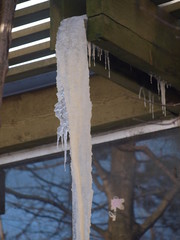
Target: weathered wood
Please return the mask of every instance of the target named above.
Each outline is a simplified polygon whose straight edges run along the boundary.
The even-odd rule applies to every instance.
[[[14,39],[29,35],[35,33],[45,30],[49,29],[50,27],[50,22],[48,21],[49,22],[42,23],[38,25],[31,27],[30,25],[28,28],[13,32],[12,33],[12,38]]]
[[[140,5],[136,5],[134,1],[109,1],[105,0],[91,1],[87,0],[87,11],[89,19],[88,22],[88,40],[93,42],[103,48],[108,50],[120,59],[148,73],[152,72],[160,76],[166,80],[179,90],[180,88],[179,80],[180,76],[180,48],[178,40],[176,39],[176,35],[180,31],[176,28],[172,30],[167,24],[163,24],[163,18],[157,19],[158,15],[154,5],[149,3],[149,1],[145,1]],[[153,15],[153,20],[150,16]]]
[[[164,3],[158,6],[160,7],[164,10],[168,12],[172,12],[177,10],[180,9],[180,2],[174,1],[169,1],[171,2]]]
[[[36,45],[30,46],[25,45],[24,48],[17,50],[13,49],[15,50],[9,52],[9,59],[11,59],[22,56],[28,54],[40,51],[45,50],[50,48],[50,41],[47,41]]]
[[[51,49],[55,49],[56,37],[57,31],[59,27],[61,21],[65,18],[82,15],[86,13],[86,1],[84,0],[50,0],[50,8],[51,26],[50,34],[51,36]]]
[[[20,79],[22,75],[23,77],[23,78],[40,73],[49,71],[51,69],[51,65],[54,69],[55,68],[56,60],[56,58],[54,57],[51,58],[34,62],[15,67],[9,69],[7,76],[7,82],[15,80],[19,78]],[[11,77],[13,78],[10,78]]]
[[[56,131],[59,123],[54,113],[54,106],[57,101],[56,94],[56,90],[55,86],[50,88],[19,95],[13,97],[5,98],[1,111],[2,119],[2,126],[0,130],[0,152],[7,151],[10,149],[18,149],[18,147],[22,148],[26,146],[39,145],[48,141],[55,141],[56,137]],[[143,100],[139,100],[138,96],[110,81],[109,80],[99,76],[93,76],[90,81],[91,99],[93,104],[92,115],[92,128],[96,131],[100,131],[106,127],[106,131],[109,124],[110,128],[116,127],[119,128],[132,124],[139,123],[137,119],[142,120],[141,115],[148,115],[148,119],[152,121],[151,114],[144,107]],[[157,107],[154,111],[160,111]],[[121,121],[123,121],[123,125],[121,125]],[[155,114],[156,119],[157,115]]]
[[[118,0],[87,0],[87,14],[89,18],[100,14],[104,14],[110,18],[115,22],[127,28],[143,39],[148,41],[153,44],[171,53],[176,54],[179,49],[178,57],[180,53],[180,48],[178,39],[176,37],[177,34],[180,34],[180,30],[175,19],[171,18],[169,14],[165,14],[160,8],[158,8],[152,3],[148,0],[144,0],[136,1],[132,0],[128,1]]]
[[[40,11],[45,10],[43,9],[48,9],[49,7],[49,1],[41,3],[40,3],[24,9],[25,8],[17,10],[16,10],[15,14],[15,18],[30,14]]]
[[[136,74],[133,74],[133,70],[130,70],[128,76],[120,71],[117,65],[113,62],[110,64],[112,65],[111,72],[111,78],[109,79],[122,87],[129,90],[137,95],[139,95],[140,88],[143,87],[145,95],[146,95],[146,99],[148,102],[148,92],[149,90],[153,94],[154,98],[155,105],[159,105],[160,108],[161,104],[160,99],[159,97],[157,88],[157,84],[156,82],[152,84],[150,80],[150,76],[148,76],[149,79],[144,79],[142,78],[143,85],[141,85],[139,80],[139,76],[136,76]],[[178,116],[180,111],[180,97],[179,92],[178,92],[174,89],[170,87],[166,90],[166,97],[167,111],[171,112],[173,114]],[[90,69],[97,74],[102,76],[106,78],[108,78],[108,72],[104,67],[102,64],[96,63],[96,67],[92,64]],[[116,70],[112,69],[115,68]],[[154,87],[155,84],[155,89]],[[162,111],[161,114],[162,116]]]

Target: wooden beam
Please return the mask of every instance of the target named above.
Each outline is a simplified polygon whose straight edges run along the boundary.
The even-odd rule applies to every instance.
[[[178,37],[180,33],[180,30],[177,26],[175,21],[169,17],[158,11],[155,5],[148,0],[144,1],[126,1],[118,0],[114,1],[110,0],[87,0],[88,28],[88,40],[103,48],[109,50],[114,55],[120,59],[148,73],[152,72],[162,77],[162,78],[170,83],[180,91],[180,85],[179,81],[180,75],[180,47]]]
[[[159,107],[161,106],[161,102],[160,98],[158,94],[157,84],[156,80],[151,82],[150,81],[150,76],[148,75],[145,76],[145,73],[140,75],[136,72],[136,69],[132,69],[128,71],[128,76],[126,71],[122,72],[121,66],[117,66],[121,63],[115,63],[114,60],[111,64],[111,76],[109,80],[110,80],[114,82],[124,88],[139,96],[140,88],[144,87],[143,88],[143,89],[147,103],[148,102],[148,98],[149,90],[154,97],[154,101],[155,105],[159,105]],[[179,92],[178,92],[174,89],[170,87],[166,90],[166,103],[167,111],[170,112],[176,116],[178,116],[180,111],[180,97]],[[103,65],[97,62],[95,67],[92,62],[90,70],[106,78],[108,78],[108,70],[105,69]],[[141,80],[141,82],[139,78],[143,78]],[[125,67],[123,67],[124,71]]]
[[[50,10],[51,26],[50,30],[51,40],[51,49],[55,49],[56,37],[57,31],[59,27],[61,21],[66,18],[74,16],[78,16],[82,15],[86,13],[86,0],[50,0]]]
[[[12,38],[14,39],[26,36],[32,34],[45,30],[50,29],[50,23],[48,20],[47,22],[41,23],[37,25],[32,27],[30,25],[28,28],[16,31],[13,31],[12,34]]]
[[[13,49],[10,49],[9,54],[9,59],[11,59],[19,57],[27,54],[34,53],[40,51],[45,50],[50,48],[50,42],[48,39],[48,41],[41,43],[30,46],[27,44],[24,45],[24,47],[16,50],[16,47],[14,50]],[[37,43],[39,42],[38,40]],[[14,51],[10,51],[12,50],[13,50]]]
[[[167,2],[159,5],[159,7],[168,12],[172,12],[180,9],[180,1],[174,0],[176,1],[172,0],[174,1]]]
[[[56,133],[58,125],[58,120],[55,116],[54,111],[54,106],[57,101],[56,92],[56,87],[50,87],[50,88],[10,97],[4,99],[3,106],[1,109],[1,114],[2,118],[1,122],[0,139],[0,152],[3,152],[40,144],[53,141],[56,141]],[[138,123],[146,116],[146,120],[152,120],[151,114],[149,114],[149,110],[144,107],[143,100],[139,100],[138,95],[134,94],[109,80],[99,76],[93,76],[90,81],[91,98],[93,106],[92,113],[92,127],[96,132],[114,128],[114,127],[119,128]],[[161,109],[158,105],[155,109],[155,119],[159,119],[159,111],[162,118]]]
[[[45,2],[34,5],[33,6],[21,9],[15,11],[15,18],[21,17],[25,15],[31,14],[36,12],[44,10],[49,8],[49,1]]]
[[[23,78],[36,74],[41,73],[43,72],[43,68],[47,73],[51,67],[52,65],[55,69],[56,60],[55,56],[52,57],[47,59],[43,59],[38,61],[33,62],[10,68],[7,75],[6,82],[13,81],[17,79],[16,76],[18,77],[23,76]]]

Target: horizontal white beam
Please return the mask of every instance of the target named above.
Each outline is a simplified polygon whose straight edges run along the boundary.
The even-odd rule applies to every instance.
[[[180,9],[180,0],[174,0],[169,2],[168,2],[158,5],[160,7],[164,9],[164,10],[168,12],[172,12],[177,10]]]
[[[22,56],[28,54],[36,52],[43,50],[49,49],[50,47],[50,37],[42,39],[36,41],[25,44],[15,47],[9,49],[9,59],[10,59]]]
[[[16,9],[15,10],[25,9],[26,8],[39,4],[46,2],[49,2],[49,0],[37,0],[39,1],[35,0],[30,0],[22,3],[20,3],[16,5]]]
[[[45,0],[40,2],[36,0],[35,5],[34,3],[33,5],[31,1],[31,5],[28,6],[26,1],[26,6],[25,3],[18,4],[16,5],[15,18],[23,16],[30,14],[32,14],[36,12],[41,11],[45,9],[48,9],[49,7],[49,0]],[[29,0],[28,3],[30,2]],[[25,5],[22,5],[23,4]]]
[[[176,117],[176,119],[169,120],[141,125],[136,126],[129,128],[117,131],[112,132],[108,132],[101,134],[93,136],[92,140],[92,144],[94,145],[107,142],[111,142],[116,140],[125,139],[131,137],[143,135],[149,133],[161,131],[170,129],[180,127],[180,119]],[[62,146],[59,146],[59,148],[57,148],[56,143],[52,143],[54,144],[50,144],[44,145],[30,149],[23,150],[9,153],[0,155],[0,165],[3,165],[17,162],[21,161],[25,161],[47,156],[53,154],[57,154],[63,151]],[[69,145],[68,148],[69,150]]]

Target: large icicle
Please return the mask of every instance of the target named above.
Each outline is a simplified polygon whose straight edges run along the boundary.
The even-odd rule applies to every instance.
[[[89,88],[89,74],[87,56],[87,45],[86,32],[84,22],[85,16],[80,17],[73,17],[62,21],[57,36],[56,48],[57,60],[57,78],[58,98],[62,101],[61,94],[64,94],[67,112],[69,124],[64,124],[66,134],[66,129],[69,127],[71,160],[72,185],[73,211],[73,240],[89,240],[92,197],[93,193],[92,186],[91,166],[92,162],[90,126],[91,112],[91,106]],[[66,114],[66,110],[64,109],[65,114]],[[57,110],[56,113],[58,115]]]

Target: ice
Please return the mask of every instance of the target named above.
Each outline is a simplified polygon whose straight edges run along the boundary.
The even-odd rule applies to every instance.
[[[157,83],[158,95],[160,96],[162,108],[162,112],[165,117],[166,115],[166,85],[168,88],[168,84],[163,80],[162,80],[160,76],[155,76],[157,81]]]
[[[166,85],[165,81],[161,80],[160,83],[161,98],[162,110],[162,111],[165,117],[166,115]]]
[[[58,138],[61,137],[64,141],[64,146],[67,146],[67,132],[69,129],[70,143],[71,163],[72,185],[72,197],[73,219],[73,240],[89,240],[92,199],[93,194],[92,187],[92,177],[91,172],[92,168],[91,137],[90,133],[91,125],[90,123],[91,119],[91,110],[92,108],[90,100],[89,85],[89,73],[87,56],[88,54],[90,59],[92,54],[95,61],[94,48],[92,53],[92,47],[87,43],[86,34],[84,23],[86,16],[82,16],[78,17],[74,17],[63,20],[60,25],[57,36],[56,46],[57,64],[57,76],[58,102],[55,107],[56,116],[60,119],[61,124],[58,130]]]
[[[146,101],[146,97],[145,92],[143,87],[140,87],[139,94],[139,99],[141,99],[141,95],[143,94],[144,106],[145,108],[147,106]]]
[[[88,42],[88,57],[89,67],[91,67],[91,61],[93,61],[94,68],[96,65],[96,58],[98,58],[100,62],[102,59],[102,55],[104,55],[104,58],[105,70],[108,70],[108,76],[110,79],[110,63],[109,52],[106,50],[104,50],[97,46],[92,43]]]
[[[56,117],[60,120],[60,125],[57,130],[57,148],[61,139],[61,141],[64,152],[64,166],[66,170],[66,166],[67,152],[67,142],[69,127],[68,120],[68,116],[66,108],[65,100],[64,95],[64,90],[62,85],[60,81],[58,80],[59,76],[57,73],[57,82],[59,82],[58,87],[58,91],[57,95],[58,101],[55,106],[55,109],[54,109]]]
[[[166,87],[168,88],[169,86],[165,81],[161,79],[161,77],[156,75],[152,73],[149,74],[150,78],[150,82],[152,85],[152,81],[153,77],[156,79],[157,83],[157,88],[159,99],[161,100],[162,112],[165,117],[166,115]],[[153,120],[154,118],[154,95],[150,92],[152,91],[148,91],[148,95],[149,111],[152,115]],[[144,100],[144,105],[146,108],[146,97],[145,92],[143,88],[144,87],[140,87],[139,94],[139,99],[141,99],[141,95],[143,94]]]

